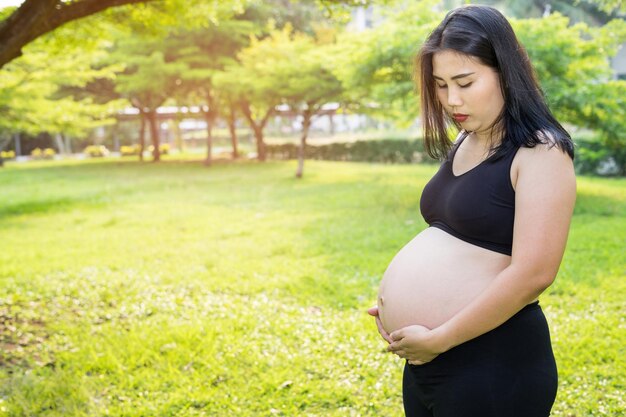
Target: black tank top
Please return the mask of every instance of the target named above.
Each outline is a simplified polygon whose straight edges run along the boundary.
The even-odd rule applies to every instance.
[[[439,228],[454,236],[471,244],[511,256],[515,208],[515,193],[510,178],[510,171],[517,149],[496,160],[489,158],[470,170],[458,176],[453,175],[452,164],[456,152],[463,140],[459,140],[437,172],[424,188],[420,202],[420,212],[429,226]]]

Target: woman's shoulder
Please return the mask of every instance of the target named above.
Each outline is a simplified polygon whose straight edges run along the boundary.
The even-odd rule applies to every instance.
[[[543,135],[542,142],[531,147],[526,146],[522,146],[517,150],[512,167],[512,175],[516,183],[520,176],[527,176],[534,177],[538,182],[543,178],[551,177],[570,178],[575,178],[573,161],[567,149],[553,135]]]
[[[537,159],[538,158],[545,158],[549,159],[554,158],[558,159],[565,156],[571,160],[572,159],[571,144],[571,139],[567,138],[563,138],[547,130],[536,131],[536,137],[539,141],[532,146],[522,145],[517,152],[522,159],[529,158]]]

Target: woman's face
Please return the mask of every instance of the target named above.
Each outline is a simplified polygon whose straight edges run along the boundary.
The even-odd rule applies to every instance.
[[[444,108],[465,130],[479,133],[488,131],[500,114],[504,106],[504,99],[501,91],[498,73],[492,68],[481,63],[474,57],[449,50],[445,50],[434,54],[432,59],[433,67],[433,75],[435,79],[438,98]]]

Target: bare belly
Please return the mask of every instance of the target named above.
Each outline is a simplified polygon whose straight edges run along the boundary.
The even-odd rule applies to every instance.
[[[448,320],[485,289],[496,276],[510,264],[510,256],[488,250],[463,241],[435,227],[429,227],[412,239],[394,258],[386,270],[379,288],[378,303],[380,318],[388,333],[405,326],[417,324],[433,329]]]

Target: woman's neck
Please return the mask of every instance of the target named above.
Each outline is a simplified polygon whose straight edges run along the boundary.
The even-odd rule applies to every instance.
[[[469,135],[476,146],[486,151],[490,150],[501,143],[503,135],[500,129],[492,128],[479,131],[475,131],[469,132]]]

